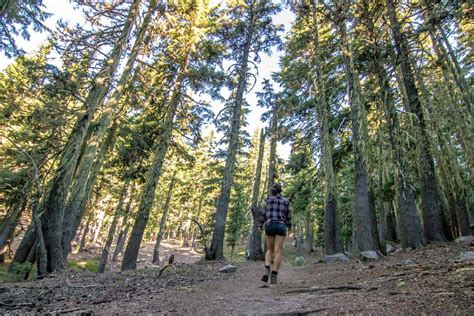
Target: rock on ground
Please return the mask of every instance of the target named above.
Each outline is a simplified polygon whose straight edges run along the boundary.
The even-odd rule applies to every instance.
[[[461,236],[454,240],[458,243],[463,243],[473,245],[474,243],[474,236]]]
[[[236,271],[237,269],[237,267],[230,264],[227,265],[219,269],[218,272],[227,273],[232,273]]]
[[[415,265],[416,263],[416,261],[414,259],[410,258],[407,259],[402,262],[403,265]]]
[[[388,243],[386,245],[386,253],[388,254],[393,253],[397,250],[392,244]]]
[[[380,258],[379,254],[375,251],[362,251],[360,254],[361,258],[367,260],[379,260]]]
[[[474,251],[468,251],[463,253],[459,256],[459,260],[464,261],[473,261],[474,259]]]
[[[326,255],[324,258],[324,262],[328,263],[341,262],[349,262],[349,260],[350,260],[348,256],[342,253],[337,253],[339,254],[330,255]]]

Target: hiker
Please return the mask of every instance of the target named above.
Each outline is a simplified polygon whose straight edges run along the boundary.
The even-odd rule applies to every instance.
[[[282,255],[282,249],[285,237],[291,229],[291,214],[289,204],[289,200],[281,195],[282,187],[280,183],[274,183],[271,188],[271,195],[266,199],[265,206],[261,211],[259,221],[260,219],[260,227],[265,226],[265,231],[267,247],[267,251],[265,255],[265,273],[261,280],[264,282],[268,282],[268,278],[272,284],[276,284],[278,271],[281,263]],[[273,262],[273,268],[270,273],[270,266]]]

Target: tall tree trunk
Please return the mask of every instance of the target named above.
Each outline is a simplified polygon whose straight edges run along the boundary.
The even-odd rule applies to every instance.
[[[435,101],[429,99],[430,95],[425,85],[424,80],[420,72],[418,71],[416,66],[414,62],[410,63],[415,71],[414,70],[415,77],[420,89],[421,94],[424,98],[420,98],[420,101],[426,112],[427,117],[429,122],[433,122],[431,129],[435,131],[435,132],[440,143],[444,143],[442,133],[437,125],[431,120],[432,112],[432,107],[426,105],[432,104],[430,103]],[[449,230],[448,223],[445,218],[445,212],[448,208],[445,200],[442,195],[442,190],[440,186],[440,182],[437,174],[434,171],[434,176],[436,180],[436,184],[437,194],[439,200],[439,204],[441,215],[441,221],[444,237],[449,240],[449,234],[445,234]],[[457,173],[457,178],[460,179],[461,177],[459,174],[457,166],[453,168],[453,171]],[[455,151],[454,146],[449,146],[453,149],[447,155],[452,155]],[[433,140],[436,145],[436,137]],[[462,183],[461,179],[458,183]],[[456,160],[453,156],[453,161]],[[426,128],[428,129],[428,125]],[[434,163],[433,166],[434,169]]]
[[[311,217],[309,213],[307,215],[306,213],[305,224],[306,224],[305,231],[305,241],[307,249],[308,254],[310,254],[314,252],[313,241],[314,243],[314,231],[313,229]]]
[[[407,97],[408,104],[408,111],[416,116],[416,138],[419,149],[417,152],[419,164],[419,172],[421,187],[423,224],[426,237],[430,241],[447,241],[443,228],[443,216],[441,206],[441,201],[438,192],[438,182],[436,178],[434,164],[430,146],[431,142],[429,137],[418,90],[415,83],[415,77],[410,62],[410,57],[408,51],[407,41],[396,16],[396,9],[393,0],[388,0],[387,7],[396,50],[402,74],[402,80]],[[420,247],[424,245],[424,241],[420,239],[416,246]]]
[[[12,267],[16,262],[16,264],[20,264],[26,262],[28,255],[30,251],[34,246],[36,239],[35,223],[34,225],[33,221],[29,226],[16,251],[14,257],[10,266],[9,271],[12,271]]]
[[[47,266],[48,260],[46,247],[43,233],[39,210],[40,205],[39,201],[40,197],[39,192],[36,197],[33,197],[32,206],[32,215],[33,221],[35,226],[36,238],[38,245],[36,253],[37,253],[37,278],[42,279],[47,273]]]
[[[330,126],[331,114],[330,107],[327,99],[325,82],[323,78],[323,67],[321,63],[323,59],[320,49],[319,36],[319,24],[317,18],[316,1],[312,0],[312,7],[313,31],[313,43],[315,51],[314,62],[315,78],[313,78],[313,87],[317,96],[317,104],[316,108],[318,117],[318,124],[321,141],[321,148],[322,164],[324,172],[325,182],[324,219],[324,250],[326,255],[330,255],[343,252],[343,247],[340,235],[339,217],[337,203],[337,195],[336,178],[334,173],[333,158],[333,137]]]
[[[192,215],[192,211],[188,211],[188,213],[186,219],[183,220],[184,223],[182,227],[182,232],[183,230],[182,237],[182,242],[181,246],[184,247],[189,247],[189,242],[191,238],[191,231]],[[193,208],[194,210],[195,202],[196,201],[193,201],[192,209]]]
[[[139,13],[140,4],[141,0],[134,0],[131,5],[128,15],[121,34],[109,57],[95,79],[86,99],[87,111],[77,122],[66,143],[60,163],[53,180],[51,189],[45,203],[45,214],[43,224],[45,242],[48,253],[48,272],[52,272],[61,270],[66,266],[66,262],[62,248],[62,234],[64,222],[64,218],[65,206],[69,189],[71,184],[82,145],[83,147],[84,140],[92,118],[97,109],[103,102],[111,86],[111,80],[118,67],[121,55],[124,50],[135,20]]]
[[[87,220],[80,240],[79,251],[80,252],[84,251],[86,248],[88,236],[90,231],[90,227],[92,223],[93,218],[93,214],[91,213],[88,218],[88,220]]]
[[[0,262],[4,262],[4,256],[9,245],[12,241],[15,231],[16,226],[17,226],[20,219],[21,215],[26,207],[27,203],[27,193],[25,192],[24,194],[20,195],[16,201],[10,206],[1,223],[0,224]]]
[[[278,101],[276,101],[272,110],[272,115],[270,124],[269,129],[270,142],[269,161],[268,167],[267,190],[267,195],[270,196],[271,194],[271,190],[272,186],[277,178],[277,155],[276,148],[277,150],[278,132]]]
[[[118,258],[118,254],[123,255],[123,250],[128,233],[130,227],[129,218],[131,214],[132,203],[134,199],[135,188],[135,184],[133,185],[132,185],[130,193],[128,202],[125,208],[125,214],[122,222],[120,231],[118,236],[117,241],[112,260],[114,262],[116,262]]]
[[[380,95],[384,108],[383,110],[386,118],[391,148],[393,155],[393,163],[396,167],[395,174],[396,189],[399,206],[399,228],[403,248],[418,248],[425,244],[423,228],[417,210],[413,182],[409,177],[410,171],[409,165],[400,137],[400,125],[393,95],[388,74],[385,70],[379,43],[374,24],[373,19],[368,10],[368,2],[364,1],[362,7],[364,21],[371,38],[373,54],[372,55],[372,68],[377,78],[378,84],[380,88]],[[386,224],[394,227],[393,222],[392,214],[387,213]],[[393,231],[387,231],[387,239],[394,237]]]
[[[123,188],[121,193],[119,199],[115,213],[114,213],[112,222],[108,232],[107,238],[100,258],[98,269],[98,273],[104,273],[110,251],[111,246],[114,238],[117,225],[119,218],[123,212],[123,206],[125,198],[126,198],[130,183],[130,177],[127,177],[124,182]]]
[[[115,123],[109,130],[108,128],[106,139],[100,146],[100,148],[96,158],[93,164],[88,178],[86,184],[84,193],[79,204],[74,206],[78,209],[71,209],[71,213],[66,220],[67,227],[63,233],[63,243],[70,253],[71,243],[75,236],[86,211],[87,206],[90,202],[90,198],[92,195],[96,179],[105,160],[106,155],[108,151],[113,145],[115,141],[115,135],[118,127]],[[97,203],[91,203],[94,205]],[[75,216],[71,215],[75,214]]]
[[[385,174],[383,158],[384,158],[383,151],[383,147],[384,143],[382,139],[382,135],[380,135],[383,130],[379,128],[378,143],[378,147],[379,151],[378,153],[379,157],[378,170],[378,202],[380,215],[379,213],[379,238],[381,246],[382,252],[386,256],[386,240],[385,238],[386,232],[385,220],[386,214],[384,202],[385,197],[384,190],[385,178],[384,176]]]
[[[449,203],[445,202],[447,200],[440,187],[440,195],[444,209],[443,213],[447,213],[444,220],[448,223],[451,222],[450,228],[453,230],[453,226],[457,226],[451,237],[460,235],[465,236],[471,235],[470,225],[467,205],[466,184],[467,180],[462,175],[455,153],[455,145],[450,142],[449,138],[443,136],[442,132],[437,127],[436,129],[437,139],[438,141],[436,145],[439,149],[438,160],[442,181],[439,182],[444,184],[444,191],[448,192],[449,198]],[[448,203],[450,207],[444,206]]]
[[[391,241],[398,241],[398,236],[396,217],[394,213],[394,209],[393,204],[395,203],[387,203],[385,222],[386,230],[385,239]],[[399,228],[401,226],[399,225],[398,225]],[[420,222],[420,226],[421,228],[421,224]]]
[[[459,231],[460,236],[472,236],[472,231],[470,225],[468,210],[468,200],[464,190],[463,190],[457,194],[454,204],[456,214],[457,224]]]
[[[251,208],[252,216],[253,220],[252,221],[250,239],[248,250],[248,260],[260,260],[264,258],[262,247],[261,235],[259,227],[259,215],[260,211],[259,206],[259,194],[264,151],[265,141],[265,134],[262,128],[260,132],[259,148],[257,162],[255,172],[255,177],[252,192]]]
[[[473,115],[474,97],[473,91],[461,67],[458,59],[452,47],[452,45],[444,29],[440,19],[437,17],[434,11],[437,7],[425,0],[425,5],[428,21],[434,25],[428,25],[431,33],[434,37],[433,43],[438,45],[438,47],[442,50],[446,64],[450,70],[459,89],[470,115]],[[437,35],[436,28],[438,31],[440,36]]]
[[[446,92],[449,96],[451,100],[450,104],[447,104],[451,110],[452,118],[453,119],[457,135],[464,152],[464,158],[467,162],[470,176],[472,177],[474,173],[474,162],[471,160],[474,159],[474,143],[472,133],[470,133],[468,124],[466,119],[462,119],[465,114],[470,115],[458,106],[459,103],[454,92],[455,92],[454,86],[451,82],[451,76],[449,76],[449,69],[455,78],[454,73],[455,71],[450,63],[450,61],[447,53],[443,46],[439,43],[439,39],[432,30],[430,32],[430,37],[442,71],[447,86]]]
[[[243,46],[243,51],[236,94],[234,103],[230,131],[230,136],[220,193],[218,199],[215,217],[215,223],[210,248],[205,257],[209,260],[214,260],[224,258],[223,250],[224,242],[225,228],[232,184],[233,182],[236,159],[239,143],[239,135],[242,117],[242,110],[243,98],[247,81],[248,63],[250,51],[254,30],[254,19],[252,11],[252,16],[248,28],[246,41]]]
[[[92,229],[92,244],[96,244],[99,238],[100,233],[105,220],[105,213],[102,213],[102,216],[97,217],[95,218],[95,222]]]
[[[153,254],[153,264],[161,264],[160,257],[160,248],[161,242],[163,238],[166,226],[167,216],[169,211],[171,200],[176,179],[176,170],[174,170],[172,176],[167,194],[165,203],[162,216],[161,215],[159,230],[158,232]]]
[[[130,80],[134,65],[141,48],[144,44],[146,31],[148,28],[152,17],[157,8],[157,0],[152,0],[144,19],[137,33],[135,41],[122,73],[115,89],[110,99],[107,104],[108,109],[102,115],[98,121],[96,129],[86,147],[85,152],[79,164],[78,168],[77,177],[66,208],[64,231],[62,240],[65,259],[70,251],[70,242],[73,239],[84,212],[84,207],[80,207],[87,202],[90,195],[87,191],[87,188],[93,187],[96,177],[102,166],[102,159],[104,159],[108,151],[114,145],[115,132],[116,126],[110,127],[111,123],[115,121],[117,114],[121,111],[119,110],[120,100],[126,87]],[[101,161],[93,163],[94,159]],[[104,132],[108,130],[107,136]]]
[[[296,257],[300,257],[303,255],[302,254],[303,234],[301,221],[299,218],[296,222],[295,233],[295,245],[296,249],[295,254]]]
[[[202,205],[203,203],[202,190],[199,196],[198,210],[197,212],[196,219],[199,223],[199,218],[202,211]],[[198,233],[197,230],[198,229],[197,225],[195,225],[193,231],[193,235],[191,245],[191,249],[194,249],[196,252],[196,237]]]
[[[366,105],[362,95],[358,75],[355,71],[352,53],[350,45],[350,39],[347,33],[345,17],[345,7],[339,0],[336,1],[337,19],[336,25],[338,29],[340,37],[341,53],[345,69],[348,95],[351,111],[353,143],[354,149],[355,185],[354,222],[354,234],[355,242],[354,246],[360,251],[380,251],[380,245],[377,230],[377,224],[375,210],[371,206],[371,201],[369,191],[369,179],[366,166],[368,161],[367,148],[368,141]]]
[[[136,262],[144,231],[150,215],[154,202],[154,197],[157,184],[161,175],[161,171],[166,153],[171,140],[175,115],[180,101],[182,85],[187,67],[189,56],[186,55],[179,68],[178,73],[168,105],[166,115],[164,119],[161,138],[156,147],[152,164],[147,173],[146,180],[141,194],[139,207],[136,219],[124,255],[122,266],[122,270],[131,270],[136,268]]]
[[[93,167],[99,143],[107,131],[107,127],[108,113],[105,113],[98,121],[97,123],[90,126],[89,128],[93,130],[80,160],[76,173],[76,177],[72,187],[68,202],[65,209],[64,224],[62,235],[62,245],[63,255],[65,259],[71,250],[70,243],[75,233],[75,224],[77,219],[83,216],[81,205],[89,196],[86,197],[88,186],[88,181],[91,169]]]
[[[443,41],[448,50],[449,55],[454,66],[453,74],[458,85],[461,91],[467,107],[468,111],[471,116],[473,115],[474,101],[474,95],[473,91],[471,87],[468,83],[462,71],[456,56],[451,46],[451,44],[444,30],[441,26],[438,26]]]

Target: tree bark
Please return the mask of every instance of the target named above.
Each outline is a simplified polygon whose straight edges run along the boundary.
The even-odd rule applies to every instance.
[[[86,222],[80,241],[79,252],[81,252],[85,250],[86,248],[88,236],[90,229],[91,224],[94,217],[93,213],[91,212]]]
[[[233,182],[236,159],[239,143],[239,135],[241,124],[243,97],[247,80],[249,54],[252,42],[254,30],[254,18],[252,10],[247,32],[247,37],[243,47],[243,51],[235,100],[233,106],[233,110],[230,131],[230,136],[220,193],[218,199],[215,217],[215,223],[210,248],[206,255],[206,259],[213,260],[224,258],[223,250],[224,242],[225,228],[232,184]]]
[[[460,192],[456,197],[454,204],[456,214],[457,224],[459,231],[459,236],[472,236],[472,231],[470,227],[470,224],[468,210],[468,201],[465,192]]]
[[[337,19],[336,25],[338,29],[340,37],[341,54],[345,70],[348,94],[351,111],[353,143],[354,149],[355,187],[354,220],[354,246],[360,251],[380,251],[380,244],[378,236],[375,210],[371,205],[371,200],[369,192],[369,179],[367,171],[367,164],[368,160],[367,149],[368,140],[366,106],[365,102],[362,95],[358,75],[355,71],[349,36],[348,36],[346,27],[345,12],[346,8],[339,0],[336,1]]]
[[[430,30],[429,34],[442,71],[448,86],[447,93],[451,97],[451,102],[450,106],[459,140],[464,151],[464,157],[469,167],[469,172],[472,178],[474,171],[474,163],[472,160],[474,156],[474,151],[472,137],[472,133],[469,132],[469,127],[465,120],[461,117],[466,114],[469,115],[469,113],[465,113],[458,105],[457,99],[454,95],[454,87],[451,82],[452,78],[448,75],[450,71],[456,82],[456,71],[450,61],[448,54],[440,41],[439,37],[435,34],[433,30]],[[460,87],[458,81],[458,86],[461,90],[461,94],[464,98],[464,102],[469,102],[469,99]]]
[[[91,170],[85,186],[85,191],[77,206],[77,210],[72,210],[70,215],[67,219],[67,224],[68,226],[63,234],[63,244],[68,246],[68,254],[70,251],[71,243],[75,236],[86,211],[87,206],[90,202],[90,198],[92,195],[96,179],[99,174],[107,153],[114,144],[116,131],[118,126],[115,123],[109,130],[108,128],[106,139],[100,146],[99,152],[91,168]],[[92,203],[94,206],[96,203]],[[75,214],[75,216],[71,215]]]
[[[396,16],[396,9],[393,0],[388,0],[387,8],[396,50],[400,64],[402,75],[402,81],[407,97],[407,110],[416,117],[416,138],[419,149],[417,152],[419,164],[419,172],[422,194],[422,210],[424,231],[427,239],[430,241],[445,241],[447,240],[443,230],[443,218],[440,198],[438,192],[438,182],[436,178],[434,164],[430,146],[430,141],[419,95],[418,88],[416,87],[414,74],[410,64],[410,57],[408,53],[407,41]],[[417,239],[412,241],[414,247],[418,248],[426,244],[425,240],[421,236],[419,228],[411,232],[412,237]],[[403,245],[405,236],[401,235]],[[418,237],[412,236],[416,232]]]
[[[160,248],[161,242],[163,238],[166,226],[167,216],[169,211],[171,200],[176,179],[176,170],[174,170],[172,176],[167,194],[162,216],[161,215],[159,230],[158,232],[153,254],[153,264],[161,264],[160,257]]]
[[[130,226],[129,220],[128,220],[131,214],[132,203],[134,199],[135,187],[135,183],[131,188],[127,205],[125,208],[125,215],[122,222],[120,231],[118,236],[117,241],[112,260],[114,262],[116,262],[119,254],[123,255],[123,250]]]
[[[415,71],[417,70],[415,63],[413,62],[411,67],[415,70],[414,74],[422,95],[425,99],[419,100],[426,110],[427,117],[429,122],[434,122],[431,118],[432,112],[432,107],[426,106],[434,101],[429,99],[430,95],[425,85],[424,80],[419,71]],[[443,196],[443,191],[442,191],[440,182],[437,174],[434,171],[434,177],[436,180],[436,187],[439,204],[441,215],[441,223],[444,235],[444,236],[448,241],[450,233],[445,233],[449,231],[448,222],[446,219],[445,212],[448,208],[447,203]],[[443,137],[442,133],[439,128],[436,124],[432,124],[432,128],[437,136],[439,142],[438,146],[444,146],[444,141],[445,137]],[[454,147],[447,140],[446,144],[450,147],[450,152],[444,153],[441,155],[453,156],[453,161],[457,160],[456,159],[453,154],[455,151]],[[461,177],[458,172],[458,168],[455,166],[453,170],[456,174],[458,179],[462,178]],[[433,138],[434,143],[436,144],[436,138]],[[460,183],[463,181],[457,181]],[[428,125],[426,128],[428,129]],[[435,156],[433,153],[433,157]],[[433,166],[434,169],[434,163]]]
[[[440,34],[440,38],[436,33],[432,34],[435,35],[435,42],[438,43],[446,58],[445,60],[446,64],[450,70],[461,92],[464,101],[470,115],[473,116],[474,95],[473,91],[466,78],[455,53],[450,42],[445,30],[440,22],[434,24]],[[431,5],[426,6],[429,18],[434,21],[440,19],[435,19],[433,9]]]
[[[34,223],[31,223],[26,231],[24,236],[21,241],[19,246],[15,252],[15,254],[9,269],[10,272],[12,267],[14,263],[20,264],[26,262],[29,253],[31,249],[32,249],[35,242],[36,238],[35,226]]]
[[[312,0],[313,38],[313,43],[315,51],[314,62],[314,73],[313,84],[317,97],[317,103],[316,107],[318,118],[318,125],[321,141],[321,146],[322,166],[324,171],[325,183],[324,218],[324,251],[326,255],[330,255],[343,252],[343,247],[340,235],[339,217],[337,203],[337,195],[336,178],[334,173],[333,154],[333,137],[330,126],[331,114],[330,107],[327,99],[325,82],[323,78],[323,67],[321,63],[323,59],[320,49],[319,34],[319,25],[317,17],[316,1]]]
[[[122,271],[136,269],[136,262],[144,231],[150,215],[154,202],[154,197],[157,184],[161,175],[161,171],[166,153],[171,140],[174,120],[179,103],[181,95],[182,84],[185,77],[188,61],[188,55],[186,55],[179,68],[178,73],[168,105],[167,112],[163,124],[163,133],[156,147],[152,164],[147,173],[146,179],[140,199],[139,209],[137,215],[124,256],[122,264]]]
[[[48,253],[48,272],[60,271],[67,266],[62,247],[62,234],[64,222],[64,216],[67,197],[81,149],[92,118],[97,109],[103,102],[111,86],[111,79],[118,67],[121,56],[133,27],[134,22],[139,13],[140,4],[141,0],[134,0],[130,7],[128,15],[121,34],[109,57],[95,79],[86,99],[87,110],[77,122],[64,148],[62,157],[60,163],[53,180],[51,189],[45,203],[45,214],[43,224],[45,242]]]
[[[98,273],[104,273],[110,251],[111,246],[114,238],[117,225],[119,218],[123,212],[123,207],[124,201],[127,195],[130,183],[130,179],[131,178],[127,177],[124,182],[123,188],[121,193],[119,199],[115,213],[114,213],[112,222],[108,232],[107,238],[101,255],[99,264],[98,269]]]
[[[98,121],[95,126],[90,126],[93,130],[90,138],[79,163],[76,173],[76,177],[72,187],[69,199],[65,210],[64,225],[62,235],[62,245],[63,255],[66,261],[68,255],[71,250],[70,243],[76,232],[75,225],[82,218],[85,208],[80,208],[83,201],[87,202],[89,195],[87,191],[88,187],[88,181],[90,176],[91,168],[93,168],[97,150],[99,143],[105,134],[107,129],[108,112],[104,114]]]
[[[47,273],[47,264],[48,262],[47,251],[45,243],[39,211],[39,193],[38,196],[34,197],[32,203],[32,213],[33,221],[35,226],[36,238],[38,246],[37,247],[37,278],[42,279]]]
[[[18,197],[17,201],[12,204],[8,210],[7,213],[0,224],[0,258],[4,258],[8,246],[12,241],[15,231],[17,225],[22,214],[26,207],[27,203],[27,192]],[[0,259],[0,263],[4,261]]]
[[[248,260],[260,260],[264,259],[264,255],[262,250],[262,246],[261,235],[259,225],[259,215],[260,211],[259,206],[259,194],[262,168],[264,151],[265,141],[265,134],[262,128],[260,132],[259,148],[257,162],[255,172],[255,178],[253,186],[251,204],[250,208],[252,213],[253,220],[252,221],[250,239],[248,250]]]
[[[313,230],[311,217],[309,213],[307,214],[306,215],[305,222],[306,226],[305,229],[305,241],[307,249],[307,253],[310,254],[314,252],[314,245],[313,247],[314,239],[314,232]]]
[[[394,213],[393,203],[387,203],[385,222],[386,230],[385,239],[391,241],[398,241],[398,235],[396,217]]]
[[[110,127],[111,123],[114,122],[119,111],[120,100],[126,87],[130,80],[134,65],[141,48],[144,43],[144,38],[152,17],[157,8],[157,0],[152,0],[150,4],[144,19],[137,33],[135,41],[122,73],[118,81],[117,86],[107,104],[108,110],[104,112],[98,121],[96,129],[86,147],[85,152],[79,164],[78,168],[77,177],[70,197],[66,209],[64,230],[62,240],[65,259],[70,251],[70,243],[74,237],[75,233],[84,213],[84,207],[90,196],[87,189],[93,187],[97,174],[99,173],[108,150],[112,147],[114,143],[116,126]],[[94,159],[100,161],[93,163]],[[105,133],[107,130],[107,137]]]
[[[390,143],[392,152],[393,162],[396,167],[395,178],[397,189],[397,196],[399,203],[399,226],[402,242],[402,246],[406,248],[410,247],[417,248],[425,243],[423,232],[416,205],[415,195],[413,183],[409,176],[410,173],[408,159],[404,153],[403,146],[400,139],[400,125],[393,95],[388,75],[385,69],[381,51],[372,16],[368,13],[368,4],[365,0],[362,6],[364,21],[371,38],[373,54],[372,55],[372,68],[377,78],[378,84],[380,88],[380,97],[384,106],[383,110],[386,117]],[[392,215],[389,211],[385,220],[387,229],[387,234],[386,238],[390,240],[395,237],[393,232],[394,224]]]
[[[270,142],[269,161],[268,167],[267,190],[267,195],[270,196],[271,194],[271,190],[272,186],[277,178],[277,155],[276,153],[278,137],[278,101],[274,103],[274,107],[272,111],[272,115],[270,124],[269,129]]]

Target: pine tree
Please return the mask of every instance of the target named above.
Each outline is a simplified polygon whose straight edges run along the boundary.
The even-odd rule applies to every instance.
[[[260,260],[264,258],[262,247],[261,235],[259,227],[260,223],[259,222],[260,207],[259,206],[259,195],[261,183],[262,167],[265,142],[265,135],[263,130],[261,130],[260,133],[259,145],[257,162],[255,168],[255,177],[253,185],[251,202],[250,209],[252,213],[252,223],[250,236],[250,240],[248,248],[248,260]]]
[[[132,3],[120,37],[109,56],[103,67],[97,76],[86,98],[87,110],[78,120],[63,150],[61,161],[56,172],[50,191],[45,201],[44,209],[44,234],[46,246],[48,253],[48,271],[51,272],[62,270],[66,265],[64,254],[62,247],[62,232],[66,201],[69,187],[73,179],[73,175],[86,134],[88,128],[93,116],[97,109],[104,100],[111,85],[109,78],[113,76],[119,64],[120,58],[138,13],[141,2],[137,0]]]
[[[364,1],[360,6],[361,14],[361,18],[368,33],[370,40],[372,53],[371,55],[372,61],[371,68],[375,72],[380,90],[380,99],[383,104],[385,117],[388,130],[390,143],[393,154],[393,163],[396,167],[395,174],[399,207],[399,229],[404,247],[414,247],[420,239],[423,233],[417,211],[413,181],[410,177],[409,161],[404,149],[401,137],[400,125],[395,103],[395,98],[393,94],[390,79],[384,66],[384,53],[381,48],[383,46],[376,31],[373,19],[374,13],[381,9],[376,6],[371,9],[368,2]]]
[[[326,88],[323,71],[323,68],[321,64],[323,60],[319,40],[319,28],[317,14],[316,2],[312,0],[311,7],[312,26],[314,50],[313,57],[314,71],[313,88],[317,97],[318,124],[321,141],[321,154],[322,164],[324,171],[326,186],[325,190],[326,194],[324,206],[324,230],[325,234],[324,243],[325,254],[330,255],[343,251],[340,236],[340,232],[337,203],[337,191],[334,171],[333,168],[333,137],[330,126],[332,118],[330,107],[326,95]]]
[[[378,236],[375,210],[371,206],[372,202],[369,193],[369,179],[367,171],[368,155],[367,147],[368,141],[366,106],[362,93],[357,72],[355,71],[352,51],[346,25],[347,14],[350,13],[350,7],[346,6],[342,1],[334,1],[335,7],[331,13],[334,14],[335,24],[338,30],[341,54],[346,76],[348,95],[351,111],[352,128],[354,152],[355,176],[355,189],[354,232],[354,246],[360,251],[375,251],[380,250],[380,246]]]
[[[213,235],[207,259],[214,260],[223,258],[224,236],[228,209],[235,168],[237,153],[239,149],[239,134],[242,124],[242,117],[245,91],[249,83],[250,68],[253,63],[250,59],[252,52],[257,58],[260,52],[269,53],[272,46],[278,44],[280,40],[277,33],[279,28],[273,25],[271,16],[280,10],[279,7],[266,0],[247,0],[244,5],[238,5],[230,10],[229,14],[234,22],[224,29],[230,34],[225,36],[226,43],[231,49],[231,54],[228,58],[235,62],[236,85],[231,86],[235,89],[232,93],[232,98],[229,102],[230,120],[230,127],[228,136],[228,146],[220,194],[218,199],[216,211]]]
[[[402,82],[407,99],[406,109],[415,116],[416,139],[419,147],[419,172],[422,194],[422,209],[424,232],[428,240],[433,241],[445,241],[446,237],[443,230],[444,222],[439,194],[438,183],[435,172],[433,159],[430,146],[431,143],[428,134],[426,123],[421,105],[418,89],[415,83],[415,79],[408,52],[407,42],[398,19],[395,5],[393,0],[388,0],[387,11],[390,19],[395,45],[395,49],[399,58],[402,76]],[[410,243],[417,248],[426,244],[419,229],[411,233],[417,235]]]
[[[198,0],[196,9],[192,3],[176,10],[181,10],[181,21],[176,20],[172,22],[181,22],[182,26],[175,30],[175,37],[167,48],[170,56],[174,58],[174,62],[177,68],[173,85],[170,90],[169,98],[166,101],[165,112],[160,127],[161,133],[160,138],[155,145],[152,163],[146,175],[145,183],[141,193],[138,212],[124,255],[124,259],[122,263],[122,270],[136,269],[136,262],[143,235],[153,206],[156,187],[161,175],[161,171],[167,150],[170,145],[176,113],[182,100],[182,96],[185,88],[185,80],[188,79],[189,71],[189,65],[204,59],[209,56],[201,56],[198,50],[210,22],[209,9],[207,2],[199,2]],[[212,58],[210,64],[206,64],[204,67],[212,68]],[[179,49],[175,46],[178,45]]]
[[[64,220],[65,226],[62,238],[63,255],[66,259],[70,249],[70,243],[74,236],[84,213],[84,204],[87,202],[89,195],[86,189],[94,185],[96,176],[100,170],[106,154],[113,145],[116,126],[113,126],[117,119],[117,116],[120,110],[120,99],[123,97],[124,91],[130,82],[132,71],[139,52],[144,44],[146,31],[149,26],[151,19],[157,8],[157,2],[152,0],[146,13],[143,21],[137,33],[135,41],[123,71],[119,79],[116,87],[106,105],[107,109],[97,121],[92,131],[78,165],[75,180],[66,207]]]

